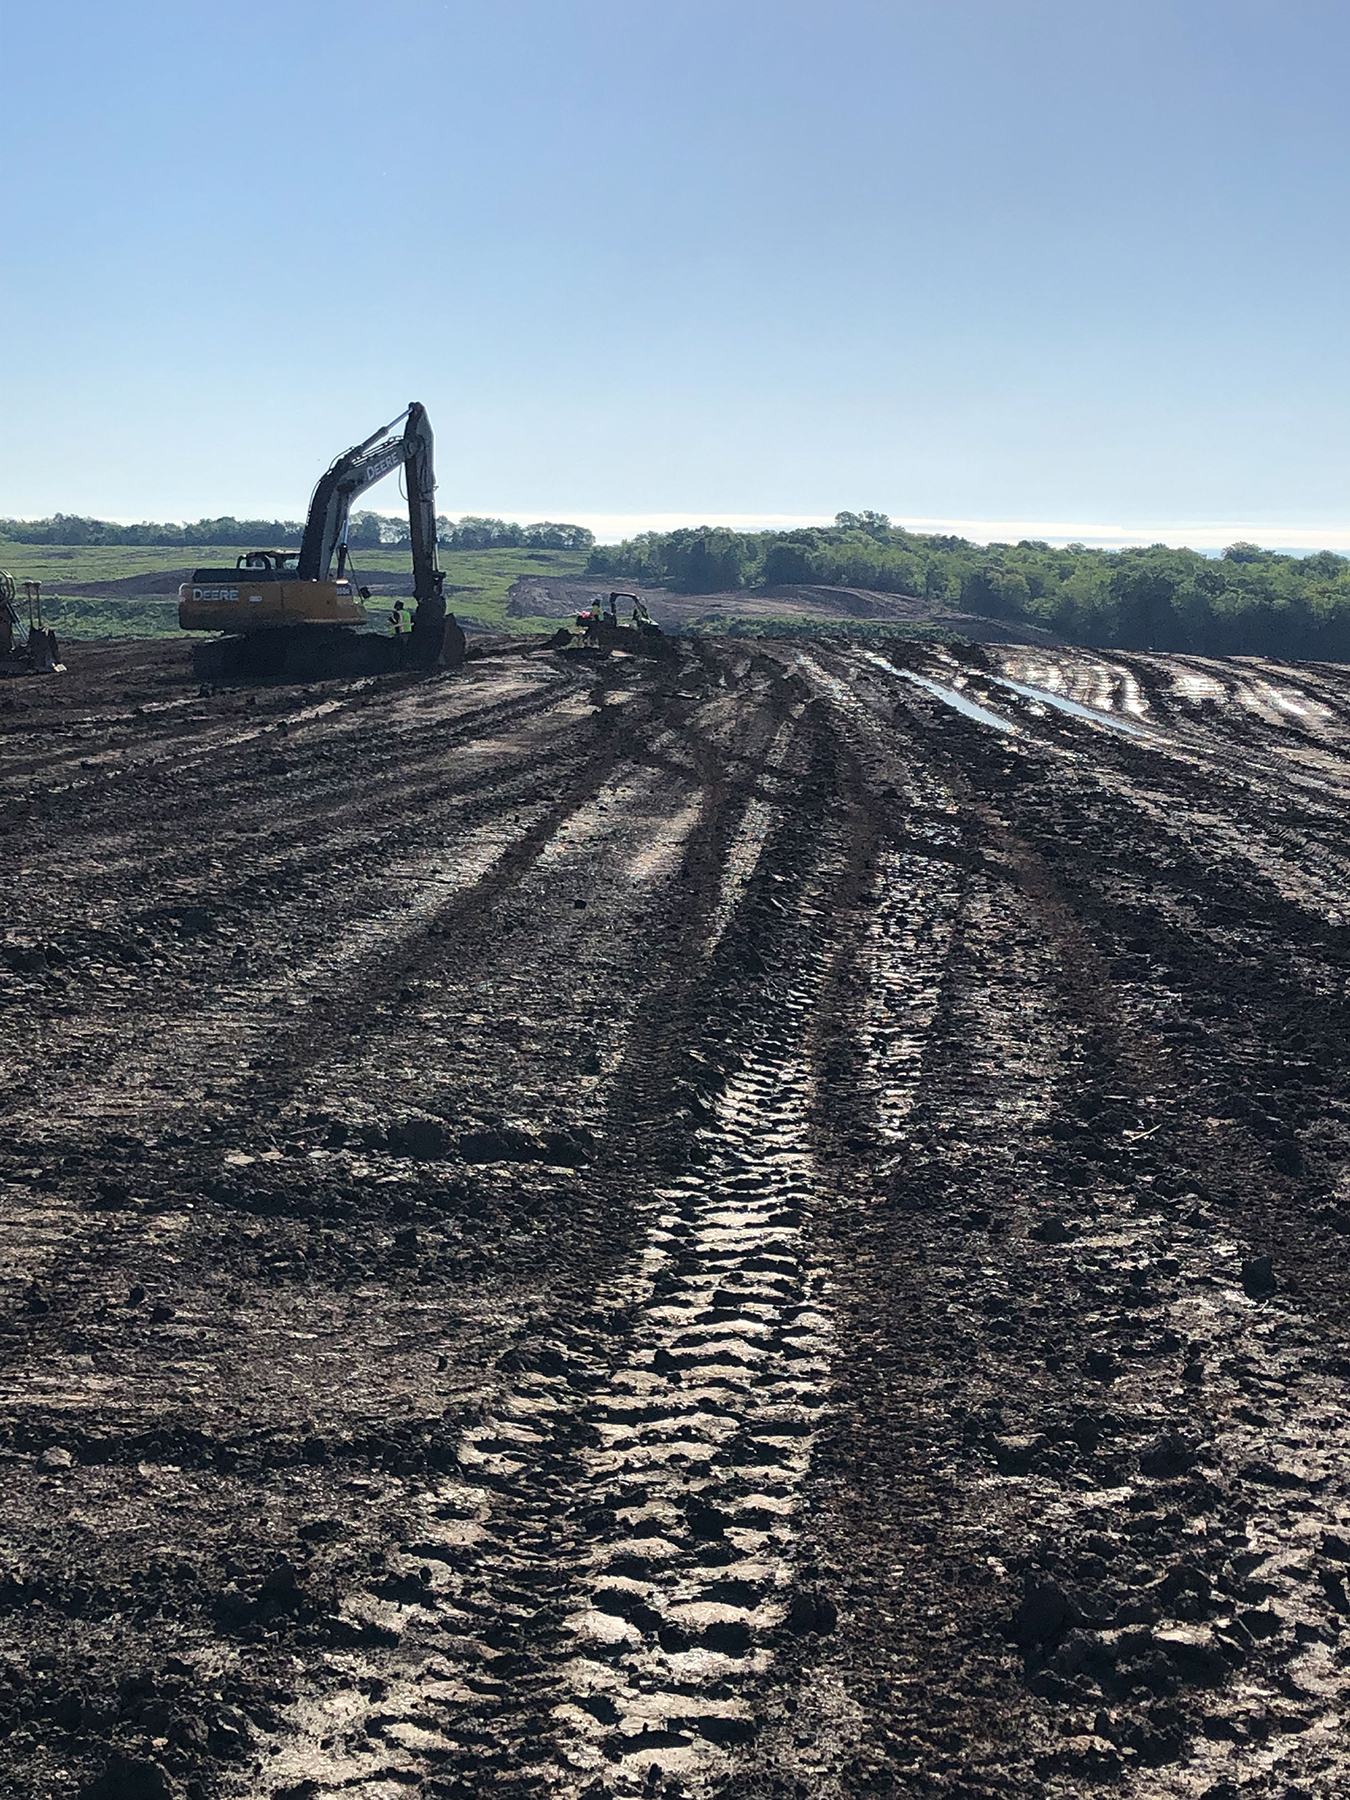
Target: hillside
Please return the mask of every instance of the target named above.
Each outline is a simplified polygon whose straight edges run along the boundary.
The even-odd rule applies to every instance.
[[[853,635],[869,628],[888,636],[1052,646],[1062,641],[1054,633],[1026,622],[987,618],[954,609],[940,602],[862,589],[818,584],[785,584],[780,586],[688,595],[666,588],[634,586],[629,590],[641,595],[656,621],[670,631],[738,635],[810,635],[832,626]],[[570,619],[597,595],[607,597],[613,583],[594,575],[586,580],[527,574],[513,582],[506,609],[508,616]]]

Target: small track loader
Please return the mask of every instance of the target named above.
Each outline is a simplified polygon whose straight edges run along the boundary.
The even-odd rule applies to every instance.
[[[652,618],[642,597],[631,592],[611,591],[606,602],[597,595],[587,610],[577,615],[575,622],[583,631],[583,641],[578,653],[605,654],[616,648],[640,655],[660,655],[667,644],[661,629]],[[629,620],[620,620],[618,608],[621,601],[632,602]]]

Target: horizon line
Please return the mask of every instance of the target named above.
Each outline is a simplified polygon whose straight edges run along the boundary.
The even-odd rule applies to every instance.
[[[1277,553],[1294,554],[1331,550],[1350,554],[1350,524],[1330,526],[1246,521],[1196,521],[1130,525],[1019,519],[958,519],[889,515],[894,526],[921,535],[962,537],[977,545],[1012,544],[1028,540],[1058,547],[1081,543],[1085,548],[1120,549],[1159,544],[1208,552],[1222,550],[1237,542],[1252,543]],[[705,527],[742,531],[783,531],[833,525],[835,514],[667,512],[573,512],[563,522],[592,529],[599,543],[614,543],[645,533]],[[460,513],[454,517],[498,517],[509,523],[529,524],[549,515],[515,510],[491,513]],[[152,522],[144,518],[114,517],[107,522],[125,526]],[[379,517],[399,520],[399,513],[380,513]],[[191,520],[164,520],[164,524],[189,524]]]
[[[893,525],[919,535],[962,537],[980,545],[1031,540],[1062,546],[1076,542],[1092,548],[1126,548],[1162,543],[1174,548],[1221,550],[1241,541],[1274,550],[1343,550],[1350,554],[1350,524],[1329,526],[1245,521],[1196,521],[1130,525],[1018,519],[960,519],[889,515]],[[644,531],[666,531],[703,525],[743,531],[802,529],[833,524],[835,514],[777,514],[611,513],[573,515],[567,522],[588,526],[600,542],[616,542]],[[530,523],[525,513],[496,514],[511,522]]]

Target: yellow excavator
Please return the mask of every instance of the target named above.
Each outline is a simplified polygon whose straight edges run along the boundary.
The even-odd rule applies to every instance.
[[[399,417],[335,459],[314,490],[299,551],[251,550],[238,557],[233,567],[199,567],[179,590],[179,624],[183,630],[229,634],[234,652],[222,661],[253,673],[291,671],[327,660],[430,668],[440,664],[451,636],[463,644],[457,628],[447,633],[443,573],[437,563],[433,437],[425,407],[414,401]],[[407,638],[350,640],[367,619],[364,603],[370,591],[353,583],[347,548],[350,507],[358,495],[400,467],[406,476],[416,609]]]

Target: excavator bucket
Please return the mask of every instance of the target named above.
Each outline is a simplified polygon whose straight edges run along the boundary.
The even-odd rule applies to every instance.
[[[30,667],[34,673],[52,674],[64,672],[65,666],[61,661],[55,632],[51,630],[38,630],[30,632],[28,646]]]
[[[444,597],[437,594],[418,601],[409,636],[410,661],[416,667],[431,668],[440,665],[446,631],[446,609]]]

